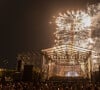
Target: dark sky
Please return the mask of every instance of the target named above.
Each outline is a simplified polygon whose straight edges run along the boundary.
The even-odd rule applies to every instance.
[[[57,14],[58,12],[71,8],[71,9],[76,8],[84,8],[84,7],[88,2],[90,3],[95,1],[96,2],[100,1],[98,0],[0,0],[0,66],[1,64],[1,60],[6,59],[8,62],[8,67],[14,67],[16,64],[16,59],[17,53],[24,51],[36,50],[40,50],[44,48],[52,47],[53,45],[53,38],[54,38],[52,34],[53,33],[55,29],[48,23],[52,18],[52,16]]]

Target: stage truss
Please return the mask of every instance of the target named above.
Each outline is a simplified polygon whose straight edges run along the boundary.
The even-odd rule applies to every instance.
[[[70,46],[59,46],[60,47],[56,47],[43,50],[44,54],[43,52],[43,62],[44,60],[43,64],[44,64],[43,66],[45,67],[43,67],[45,74],[46,72],[48,77],[55,76],[67,76],[67,73],[70,72],[76,72],[78,75],[75,76],[83,77],[87,77],[91,74],[89,74],[91,71],[91,51],[89,50],[84,49],[77,47],[69,48]],[[66,51],[65,48],[65,47],[66,47]],[[68,47],[68,51],[67,48],[67,47]]]

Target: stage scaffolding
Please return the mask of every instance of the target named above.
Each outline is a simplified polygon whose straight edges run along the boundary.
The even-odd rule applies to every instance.
[[[91,66],[92,68],[91,55],[91,51],[85,49],[80,48],[80,50],[80,52],[78,47],[75,47],[73,50],[69,48],[68,49],[70,50],[67,50],[66,51],[64,47],[66,47],[66,50],[67,48],[68,47],[70,46],[59,46],[59,47],[50,48],[48,49],[42,50],[43,54],[43,71],[47,76],[45,77],[49,77],[48,78],[52,76],[59,76],[66,77],[64,76],[69,77],[71,76],[72,77],[76,76],[75,77],[79,76],[77,77],[90,77],[90,72],[92,71],[91,68],[92,70]],[[71,72],[73,75],[71,75],[70,74]],[[76,75],[74,75],[74,74],[76,73]],[[69,75],[66,74],[68,74],[69,72]],[[82,49],[82,52],[81,50]],[[56,51],[57,50],[59,51]]]

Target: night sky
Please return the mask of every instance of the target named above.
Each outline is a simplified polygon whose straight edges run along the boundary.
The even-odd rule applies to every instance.
[[[84,8],[87,4],[88,3],[95,3],[99,1],[100,0],[0,0],[0,65],[3,64],[2,61],[3,59],[7,59],[5,60],[9,62],[8,63],[6,67],[15,67],[16,65],[16,60],[17,54],[24,51],[28,51],[33,50],[35,51],[50,47],[52,47],[54,43],[53,41],[54,39],[53,33],[55,30],[55,28],[47,22],[51,21],[52,17],[53,16],[57,14],[58,12],[62,12],[63,10],[72,9]]]

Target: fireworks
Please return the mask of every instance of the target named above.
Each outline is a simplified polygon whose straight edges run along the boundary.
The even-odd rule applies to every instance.
[[[71,12],[67,11],[67,12],[63,14],[61,13],[58,14],[60,15],[56,18],[55,22],[57,26],[57,30],[71,30],[72,29],[72,25],[74,29],[76,31],[84,30],[88,29],[88,28],[91,24],[91,17],[89,15],[82,11],[78,11],[74,12],[74,11]]]
[[[54,32],[56,39],[55,41],[56,45],[62,45],[71,44],[73,42],[76,46],[81,45],[78,47],[82,47],[87,48],[83,46],[87,46],[88,43],[87,42],[89,37],[89,35],[88,35],[90,30],[92,29],[90,29],[91,23],[91,19],[90,15],[86,13],[83,11],[70,11],[72,12],[67,11],[67,12],[63,14],[62,13],[58,13],[60,14],[55,18],[55,23],[57,27],[56,29],[57,29],[55,33]],[[82,43],[84,44],[79,44]],[[85,41],[86,43],[84,43]]]
[[[59,13],[58,16],[54,16],[54,20],[56,21],[54,21],[56,25],[56,30],[54,34],[55,34],[55,44],[56,46],[63,45],[71,44],[73,42],[75,46],[81,47],[84,48],[91,49],[93,46],[91,46],[91,42],[92,40],[92,45],[96,42],[91,38],[92,29],[93,30],[100,27],[99,25],[100,23],[100,19],[99,21],[100,15],[100,4],[96,5],[90,5],[86,8],[88,9],[83,11],[82,10],[72,11],[74,10],[70,11],[66,11],[65,13]]]
[[[84,49],[89,50],[91,50],[93,52],[97,52],[99,49],[100,43],[98,42],[97,41],[99,40],[98,33],[99,35],[99,30],[98,32],[95,30],[99,29],[98,30],[100,29],[100,4],[96,5],[90,5],[86,8],[88,9],[83,11],[81,10],[73,11],[75,10],[69,11],[64,12],[66,13],[61,13],[61,12],[57,15],[59,16],[53,16],[54,20],[54,22],[56,25],[56,31],[54,32],[55,38],[55,43],[54,47],[56,47],[55,51],[58,52],[59,50],[58,51],[57,47],[62,47],[67,49],[63,49],[64,52],[68,51],[68,48],[70,48],[70,52],[73,53],[74,51],[74,47],[78,47],[78,49],[79,51]],[[94,30],[97,33],[93,33]],[[91,56],[94,57],[94,54]],[[51,25],[53,23],[52,21]],[[99,45],[97,44],[99,43]],[[61,49],[62,51],[62,48]]]

